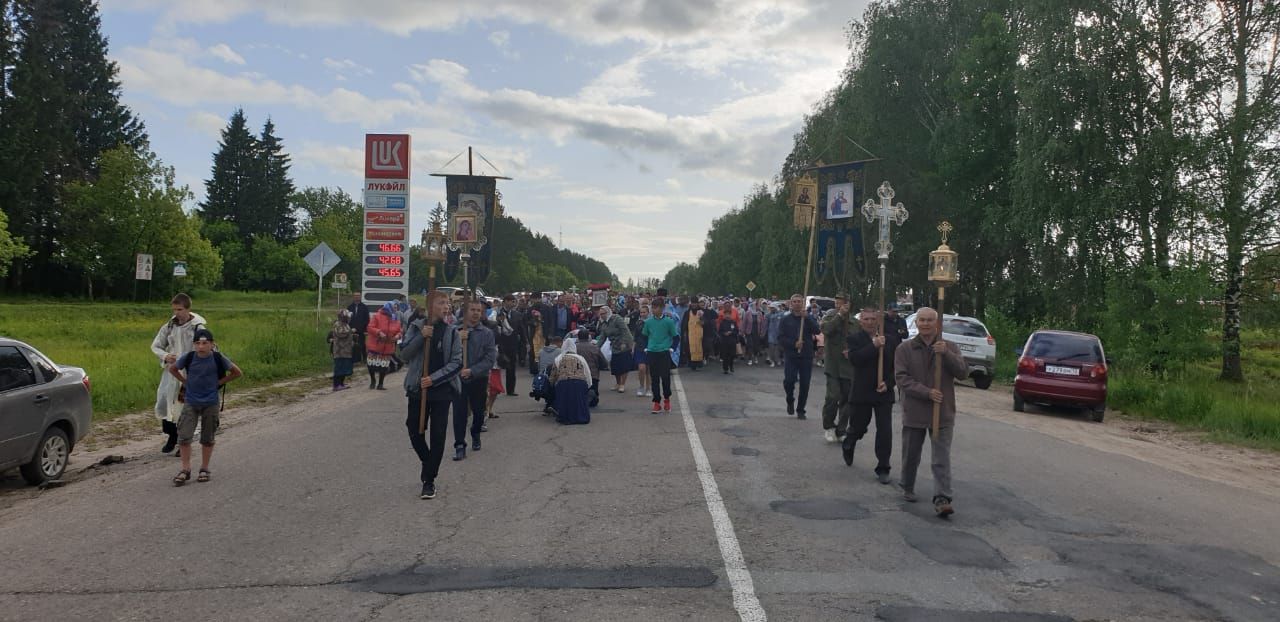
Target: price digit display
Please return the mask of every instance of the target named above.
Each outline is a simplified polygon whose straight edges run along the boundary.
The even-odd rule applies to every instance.
[[[405,245],[401,243],[381,243],[376,242],[372,243],[366,243],[365,249],[367,252],[386,253],[402,253],[405,249]]]
[[[366,276],[376,277],[393,278],[404,277],[404,270],[401,268],[391,268],[383,267],[381,268],[367,268],[365,272]]]

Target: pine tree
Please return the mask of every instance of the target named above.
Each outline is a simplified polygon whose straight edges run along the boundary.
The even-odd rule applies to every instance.
[[[9,54],[13,66],[0,115],[0,203],[9,215],[13,234],[30,245],[35,253],[28,265],[35,271],[28,280],[47,289],[66,282],[67,271],[56,266],[61,255],[60,232],[65,223],[63,188],[72,181],[93,181],[103,152],[122,144],[141,151],[148,144],[142,124],[121,101],[116,64],[107,59],[107,40],[103,37],[96,3],[91,0],[10,0],[6,5],[5,33],[12,32],[12,42],[0,46],[0,53]],[[11,275],[15,285],[24,280],[22,265]]]
[[[286,243],[291,241],[297,236],[297,223],[291,199],[294,193],[294,186],[289,178],[290,158],[284,151],[281,139],[275,135],[275,126],[269,117],[263,128],[258,144],[258,152],[255,213],[262,217],[254,233],[272,236],[277,242]]]
[[[210,179],[206,181],[206,197],[199,210],[202,218],[206,223],[227,222],[235,226],[237,232],[246,244],[254,232],[251,219],[253,212],[251,204],[255,188],[258,142],[248,130],[243,109],[237,109],[230,118],[227,127],[222,131],[219,149],[215,154]]]

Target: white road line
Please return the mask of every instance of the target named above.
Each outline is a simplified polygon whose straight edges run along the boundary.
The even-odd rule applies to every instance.
[[[724,504],[707,457],[692,417],[679,375],[672,373],[672,384],[681,409],[683,420],[717,539],[732,590],[734,605],[742,621],[765,622],[767,617],[755,593],[753,581],[744,559],[730,518]]]

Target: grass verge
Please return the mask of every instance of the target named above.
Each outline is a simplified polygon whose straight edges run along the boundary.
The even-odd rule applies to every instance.
[[[58,363],[85,368],[93,383],[94,419],[102,422],[126,413],[151,409],[162,370],[149,345],[160,327],[170,316],[168,306],[109,303],[19,303],[0,303],[0,335],[25,340]],[[324,372],[332,367],[324,337],[328,332],[330,298],[323,321],[317,321],[314,309],[314,293],[264,294],[222,292],[197,297],[192,309],[205,317],[221,351],[239,365],[246,375],[228,388],[232,392],[299,376]]]

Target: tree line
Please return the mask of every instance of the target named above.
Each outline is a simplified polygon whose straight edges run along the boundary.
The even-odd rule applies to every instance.
[[[928,252],[940,243],[934,226],[945,218],[956,226],[950,244],[960,253],[961,281],[948,296],[948,311],[1008,319],[1022,326],[1051,325],[1103,331],[1118,345],[1148,339],[1149,362],[1195,357],[1206,325],[1220,327],[1221,378],[1243,379],[1239,347],[1242,318],[1272,318],[1277,304],[1280,171],[1280,2],[1268,0],[878,0],[848,26],[850,56],[841,80],[808,114],[772,187],[755,188],[740,208],[715,221],[697,264],[676,266],[667,276],[669,287],[717,290],[753,279],[768,291],[791,292],[803,278],[806,235],[791,228],[785,183],[817,163],[874,159],[879,178],[866,180],[869,188],[890,179],[912,216],[895,235],[889,285],[897,292],[913,291],[925,303],[933,294],[925,277]],[[869,295],[879,277],[869,273],[844,284],[819,284],[821,294],[842,286]],[[873,249],[874,228],[864,226],[864,248]]]
[[[143,120],[121,102],[117,66],[110,60],[97,5],[94,0],[0,0],[0,157],[0,292],[124,298],[138,295],[133,271],[136,254],[150,254],[154,257],[153,287],[162,294],[181,287],[281,291],[314,286],[314,274],[301,258],[319,242],[326,242],[345,259],[338,267],[358,280],[362,260],[363,218],[360,203],[338,188],[296,188],[290,177],[290,157],[270,117],[254,132],[243,110],[235,109],[222,132],[205,188],[205,198],[197,205],[189,188],[176,184],[174,170],[151,153]],[[486,285],[494,291],[532,287],[562,289],[596,280],[612,281],[612,274],[602,262],[554,246],[546,236],[533,234],[516,219],[498,218],[494,242],[501,245]],[[416,291],[426,287],[426,266],[411,268],[411,287]],[[189,276],[178,282],[171,269],[173,261],[185,261]]]

